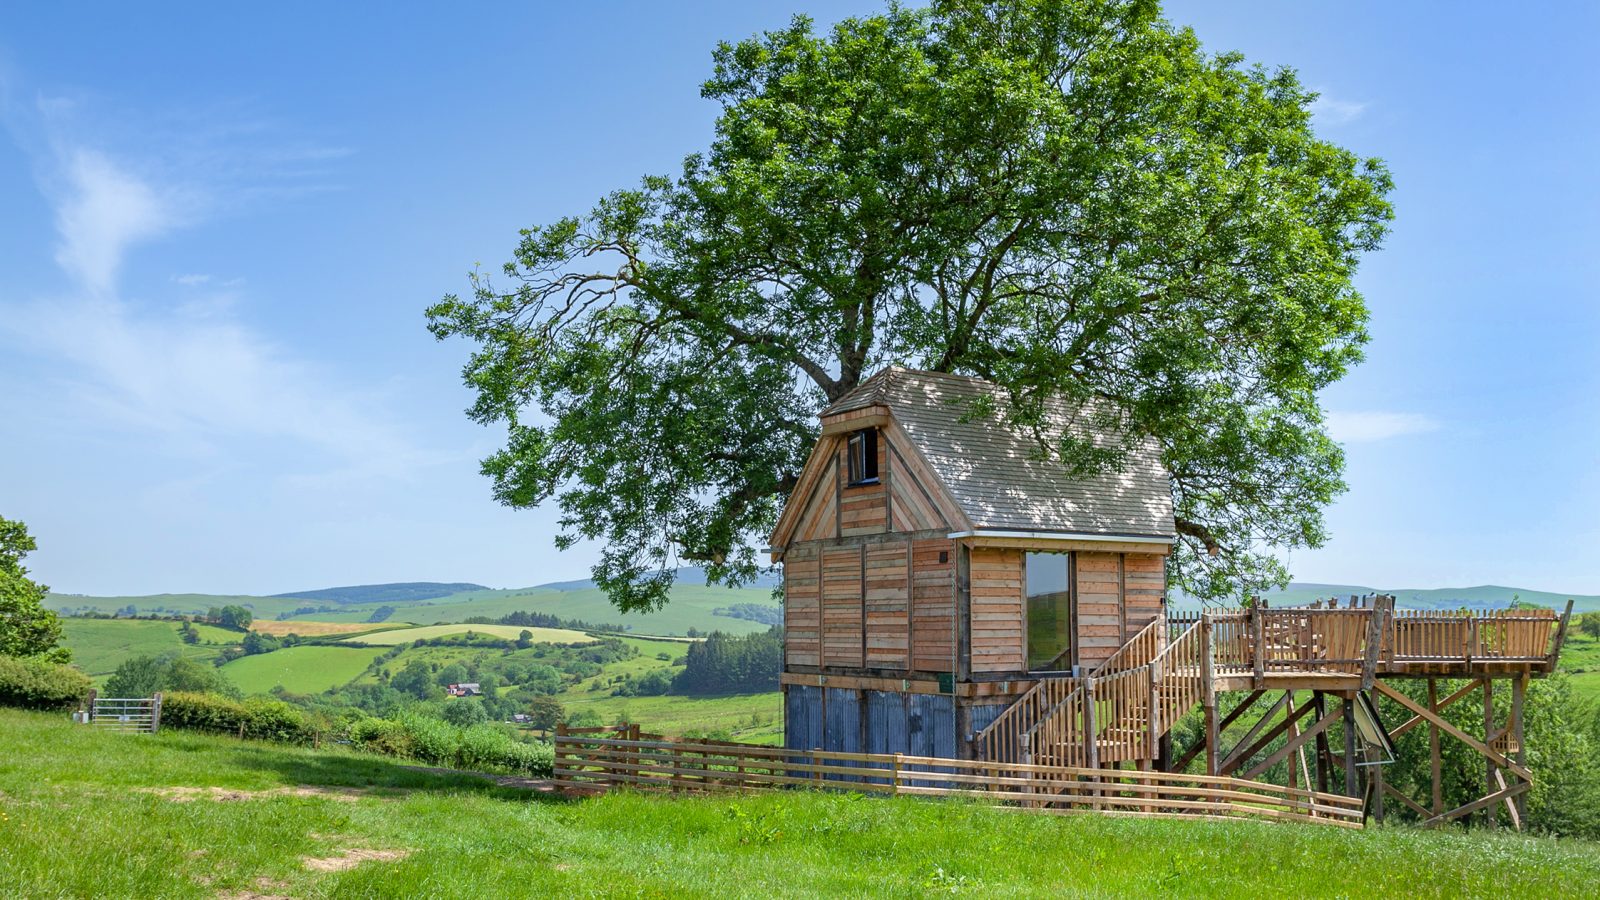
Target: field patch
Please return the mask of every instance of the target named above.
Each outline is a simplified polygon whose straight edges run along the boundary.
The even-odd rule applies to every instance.
[[[222,667],[223,673],[246,694],[265,693],[280,685],[292,693],[317,693],[346,684],[365,671],[370,662],[383,651],[377,647],[352,647],[321,645],[304,645],[240,658]]]
[[[516,640],[523,631],[531,632],[533,643],[593,643],[597,639],[583,632],[569,629],[545,628],[504,625],[464,624],[442,624],[412,628],[406,628],[346,639],[342,642],[368,644],[376,646],[391,646],[418,640],[470,633],[503,639]]]
[[[201,637],[201,644],[185,644],[179,635],[177,622],[160,620],[102,619],[63,617],[62,622],[65,645],[72,650],[74,664],[93,677],[102,678],[111,674],[123,662],[135,656],[174,653],[200,660],[214,659],[225,645],[238,643],[244,635],[207,625],[195,625]]]
[[[275,636],[281,636],[293,633],[303,637],[321,637],[333,635],[351,635],[363,633],[385,631],[407,626],[403,624],[387,625],[377,625],[370,623],[354,623],[301,620],[254,620],[251,625],[251,630]]]

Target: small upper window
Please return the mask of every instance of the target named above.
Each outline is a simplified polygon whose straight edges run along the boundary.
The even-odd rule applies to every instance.
[[[848,439],[848,463],[849,485],[877,482],[878,477],[877,430],[873,427],[853,432]]]

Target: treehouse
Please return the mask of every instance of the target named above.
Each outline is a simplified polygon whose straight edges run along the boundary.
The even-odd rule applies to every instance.
[[[1391,597],[1351,598],[1348,605],[1169,613],[1165,605],[1165,566],[1176,537],[1170,481],[1154,444],[1137,444],[1116,469],[1085,478],[1045,452],[1067,434],[1089,446],[1121,445],[1090,413],[1059,400],[1045,400],[1039,427],[1022,434],[1007,425],[1005,392],[982,379],[888,368],[821,411],[821,434],[771,538],[773,558],[783,564],[785,595],[785,748],[851,754],[857,765],[885,765],[885,753],[1023,766],[1028,778],[1084,779],[1105,786],[1109,768],[1180,772],[1200,758],[1207,776],[1286,779],[1312,817],[1329,813],[1331,791],[1358,798],[1381,820],[1388,796],[1435,825],[1475,813],[1519,823],[1532,776],[1523,761],[1523,700],[1528,680],[1553,671],[1570,617],[1548,609],[1479,611],[1399,610]],[[1428,729],[1433,798],[1420,802],[1382,780],[1397,736],[1419,726]],[[1465,744],[1485,759],[1484,796],[1450,810],[1442,804],[1440,741],[1444,735]],[[1440,712],[1471,696],[1483,700],[1483,728],[1475,735],[1446,720]],[[1171,743],[1176,722],[1195,709],[1202,714],[1202,739],[1178,751]],[[1120,799],[1095,786],[1096,804],[1148,804],[1150,792]],[[1218,696],[1229,692],[1242,695],[1219,716]],[[1384,723],[1379,699],[1406,720]],[[1496,682],[1510,689],[1510,703],[1495,703]]]
[[[1046,457],[1036,436],[1017,434],[996,421],[1003,394],[987,381],[951,375],[888,368],[821,412],[822,433],[772,537],[773,558],[784,563],[787,746],[969,757],[975,736],[1043,676],[1071,677],[1098,668],[1161,615],[1165,588],[1165,558],[1174,540],[1171,488],[1153,444],[1139,446],[1118,471],[1081,479]],[[1083,412],[1056,401],[1044,409],[1047,441],[1066,433],[1101,444]]]

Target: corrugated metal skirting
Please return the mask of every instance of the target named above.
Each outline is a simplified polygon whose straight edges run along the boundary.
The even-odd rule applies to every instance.
[[[903,753],[910,755],[955,758],[957,754],[954,697],[947,695],[852,690],[789,685],[786,690],[785,748],[792,749],[820,749],[848,752]],[[981,707],[974,710],[976,728],[986,726],[1002,707]]]

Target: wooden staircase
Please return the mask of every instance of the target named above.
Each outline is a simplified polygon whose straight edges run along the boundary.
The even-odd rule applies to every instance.
[[[1179,718],[1202,700],[1206,677],[1198,624],[1192,624],[1168,641],[1169,623],[1164,614],[1149,624],[1090,674],[1081,678],[1047,677],[1034,686],[978,735],[977,742],[984,759],[992,761],[1095,768],[1132,760],[1153,760],[1158,743]]]

